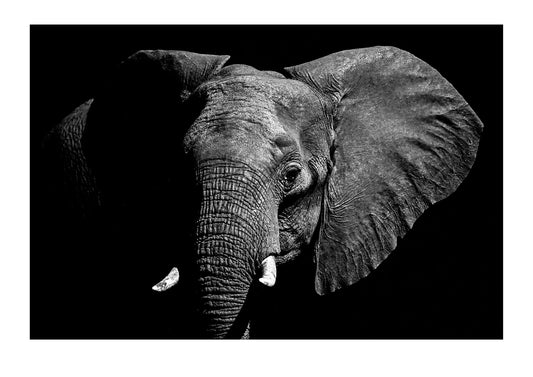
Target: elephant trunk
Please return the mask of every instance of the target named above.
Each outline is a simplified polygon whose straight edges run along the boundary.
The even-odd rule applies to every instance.
[[[242,166],[225,166],[205,166],[199,170],[198,181],[202,188],[202,202],[196,230],[198,279],[200,295],[200,306],[201,324],[206,336],[212,338],[228,338],[241,337],[245,331],[249,318],[246,308],[247,296],[258,271],[261,267],[261,261],[269,255],[279,253],[279,242],[277,236],[276,222],[272,222],[272,208],[264,196],[264,183],[253,173],[243,173]]]
[[[201,325],[207,337],[214,338],[239,337],[245,329],[246,323],[243,311],[249,289],[253,280],[254,267],[244,257],[237,258],[229,255],[231,249],[240,253],[245,253],[246,249],[237,249],[232,241],[222,240],[227,237],[221,236],[214,240],[200,244],[198,250],[202,256],[198,258],[198,263],[200,276],[199,280]]]

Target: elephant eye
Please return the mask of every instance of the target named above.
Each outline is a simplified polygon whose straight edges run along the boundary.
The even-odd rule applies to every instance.
[[[290,165],[285,171],[283,179],[285,184],[286,188],[291,188],[294,184],[300,173],[301,169],[298,165]]]

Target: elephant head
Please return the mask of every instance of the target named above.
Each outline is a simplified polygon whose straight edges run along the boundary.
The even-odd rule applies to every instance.
[[[434,203],[450,195],[467,175],[475,159],[482,124],[465,100],[435,69],[407,52],[391,47],[375,47],[343,51],[287,69],[285,75],[242,65],[224,65],[229,57],[174,51],[140,51],[121,63],[106,88],[64,120],[57,132],[83,167],[77,177],[78,186],[89,181],[85,178],[94,172],[94,202],[124,208],[149,191],[172,195],[168,187],[181,187],[192,181],[194,185],[186,199],[195,204],[193,223],[195,277],[202,327],[208,337],[241,337],[247,321],[241,321],[251,288],[257,281],[271,287],[276,281],[276,263],[284,263],[302,253],[312,253],[316,265],[315,290],[321,295],[352,285],[379,266],[422,213]],[[161,290],[175,283],[179,275],[176,269],[155,288]]]

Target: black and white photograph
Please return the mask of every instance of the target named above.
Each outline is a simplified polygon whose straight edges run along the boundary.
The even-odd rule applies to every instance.
[[[30,339],[503,339],[503,29],[501,25],[34,25],[30,26]]]

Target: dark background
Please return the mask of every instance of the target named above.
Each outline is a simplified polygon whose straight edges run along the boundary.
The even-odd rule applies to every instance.
[[[172,231],[177,218],[186,222],[187,201],[176,198],[164,213],[154,217],[137,216],[126,225],[117,224],[117,231],[101,232],[93,226],[82,228],[62,216],[45,191],[39,146],[46,132],[83,101],[91,98],[116,64],[139,49],[171,49],[232,56],[228,64],[243,63],[265,70],[274,70],[312,60],[337,51],[379,45],[395,46],[408,51],[435,67],[464,97],[485,125],[476,162],[470,174],[456,192],[424,213],[390,257],[374,272],[353,287],[320,298],[314,292],[312,267],[307,259],[279,268],[276,287],[258,293],[255,336],[278,338],[503,338],[503,230],[503,158],[502,143],[503,27],[498,26],[32,26],[30,31],[31,59],[31,177],[30,334],[32,338],[185,338],[192,337],[194,317],[188,310],[187,284],[180,284],[173,290],[158,295],[150,288],[174,266],[173,253],[188,247],[188,242]]]

